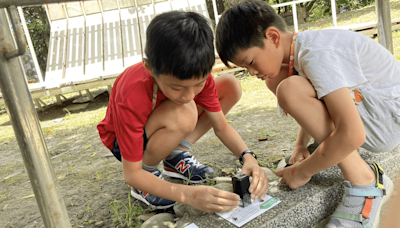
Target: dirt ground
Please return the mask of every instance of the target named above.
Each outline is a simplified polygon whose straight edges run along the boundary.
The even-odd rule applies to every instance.
[[[104,118],[106,107],[108,103],[108,93],[106,92],[97,97],[94,102],[90,102],[87,108],[78,112],[66,111],[64,108],[71,104],[74,98],[70,99],[61,106],[53,105],[43,112],[38,112],[48,150],[56,175],[59,187],[65,203],[71,223],[73,227],[95,227],[103,225],[103,227],[127,227],[121,225],[119,221],[114,222],[116,214],[112,206],[116,205],[120,216],[127,211],[123,204],[128,205],[129,188],[124,182],[121,165],[99,139],[96,124]],[[228,121],[238,132],[250,148],[257,153],[261,165],[272,168],[284,155],[292,150],[297,134],[298,126],[292,117],[279,117],[276,113],[276,99],[267,89],[262,81],[249,77],[240,78],[243,92],[242,98],[226,117]],[[0,153],[2,157],[0,161],[0,227],[10,228],[19,227],[44,227],[40,213],[24,166],[17,142],[13,136],[11,124],[6,114],[0,117]],[[226,175],[221,171],[225,168],[240,168],[237,159],[210,130],[194,146],[191,151],[198,160],[213,167],[219,176]],[[151,213],[150,209],[131,199],[133,204],[134,214]],[[268,141],[258,141],[259,138],[268,138]]]

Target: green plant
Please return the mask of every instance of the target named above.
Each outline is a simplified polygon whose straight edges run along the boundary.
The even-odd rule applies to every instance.
[[[81,224],[84,225],[88,225],[96,222],[96,220],[89,220],[83,223]]]
[[[276,171],[276,166],[273,164],[271,164],[271,171],[275,173],[277,170]]]
[[[261,167],[266,167],[267,165],[264,161],[260,160],[258,160],[258,165]]]
[[[191,171],[189,168],[188,173],[188,180],[186,182],[187,185],[190,185],[190,181],[192,176],[193,168]]]
[[[68,109],[64,108],[63,111],[67,113],[64,118],[66,120],[68,120],[72,118],[72,114],[71,113]]]
[[[210,186],[214,186],[216,183],[217,182],[213,179],[210,179],[209,176],[209,174],[206,174],[206,180],[207,178],[206,185]]]
[[[4,201],[7,197],[9,195],[10,191],[2,191],[4,192],[0,192],[0,202]]]
[[[204,164],[211,167],[213,166],[213,164],[209,162],[205,162]]]
[[[86,209],[78,213],[77,217],[79,218],[77,219],[81,219],[82,218],[84,213],[91,210],[90,206],[91,200],[91,198],[89,201]]]
[[[274,177],[269,181],[271,182],[278,178],[278,176],[276,176]]]
[[[128,205],[127,205],[120,201],[115,200],[111,203],[110,201],[109,205],[113,210],[116,216],[113,221],[112,225],[114,225],[114,223],[118,221],[122,226],[127,226],[131,228],[140,228],[141,224],[140,220],[137,217],[138,215],[143,214],[145,210],[142,207],[133,205],[130,198],[130,193],[128,193]],[[124,207],[126,211],[124,213],[120,214],[118,208],[118,203],[119,203]]]

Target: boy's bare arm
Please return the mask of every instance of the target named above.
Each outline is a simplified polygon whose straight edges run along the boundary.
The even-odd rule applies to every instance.
[[[216,112],[210,112],[206,110],[205,111],[210,120],[215,133],[229,150],[231,151],[238,157],[240,156],[242,152],[248,149],[244,142],[236,130],[231,127],[226,120],[224,115],[222,111]]]
[[[296,141],[292,155],[289,161],[289,164],[295,164],[296,162],[301,161],[309,157],[311,155],[310,154],[307,148],[307,145],[311,138],[311,137],[305,130],[305,129],[300,126]]]
[[[210,120],[215,133],[228,149],[234,153],[238,158],[242,152],[248,149],[244,142],[240,136],[234,128],[228,124],[222,111],[217,112],[213,112],[205,111]],[[250,186],[249,190],[252,194],[251,195],[252,198],[264,198],[268,190],[268,179],[264,171],[260,168],[256,159],[249,154],[243,155],[243,163],[242,173],[246,174],[253,177],[253,180]]]
[[[189,205],[203,211],[210,213],[228,211],[236,208],[239,204],[239,196],[235,194],[208,186],[192,186],[175,184],[161,179],[142,169],[142,162],[131,162],[122,158],[123,171],[125,180],[126,183],[135,188],[139,189],[144,192],[163,198]]]
[[[365,142],[365,130],[362,122],[355,105],[352,97],[348,88],[341,88],[331,93],[324,97],[324,101],[331,118],[335,125],[335,129],[325,140],[321,142],[316,152],[298,166],[302,171],[304,175],[309,177],[321,171],[331,167],[339,163]]]

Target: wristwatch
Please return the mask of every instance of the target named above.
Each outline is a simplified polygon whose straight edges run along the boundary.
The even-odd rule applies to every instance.
[[[244,165],[243,164],[243,156],[248,153],[250,153],[256,160],[257,158],[257,157],[254,152],[250,150],[247,150],[243,152],[242,153],[239,158],[240,164]]]

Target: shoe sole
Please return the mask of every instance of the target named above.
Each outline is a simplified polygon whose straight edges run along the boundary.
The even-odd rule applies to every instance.
[[[388,201],[393,191],[394,187],[392,180],[389,177],[388,179],[388,188],[387,195],[383,197],[383,198],[380,205],[379,204],[379,208],[377,212],[373,226],[370,228],[378,228],[379,226],[381,210],[382,206]]]
[[[205,179],[197,181],[193,180],[189,180],[188,178],[181,174],[177,173],[164,170],[163,171],[163,175],[164,175],[175,178],[182,179],[191,183],[201,183],[205,181],[207,180]]]
[[[139,194],[134,192],[132,189],[131,192],[132,197],[133,197],[151,207],[154,209],[166,209],[171,207],[175,205],[174,204],[163,206],[156,206],[151,204],[144,198]]]

